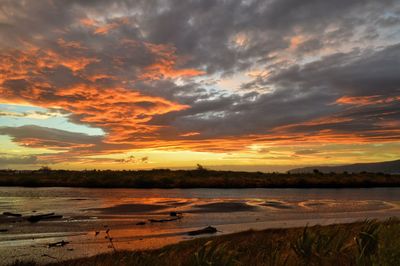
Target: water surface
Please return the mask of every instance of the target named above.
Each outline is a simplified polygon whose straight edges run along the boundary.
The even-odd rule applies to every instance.
[[[75,188],[37,188],[3,187],[0,190],[0,213],[7,212],[20,213],[25,217],[30,215],[53,212],[64,216],[62,219],[43,221],[32,224],[21,218],[7,217],[0,214],[0,228],[9,231],[0,233],[0,262],[9,263],[16,259],[34,259],[38,261],[47,262],[91,255],[112,250],[109,240],[105,238],[107,228],[116,249],[137,249],[154,248],[192,238],[185,233],[210,225],[217,227],[221,234],[236,232],[251,229],[259,229],[349,222],[370,218],[383,219],[390,216],[400,216],[400,188],[323,189],[97,189]],[[152,223],[148,220],[171,219],[170,212],[183,212],[183,219],[161,223]],[[48,248],[48,244],[64,240],[71,243],[63,247]]]

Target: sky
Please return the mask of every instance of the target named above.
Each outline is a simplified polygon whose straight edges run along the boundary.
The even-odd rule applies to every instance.
[[[248,0],[244,1],[192,0],[34,0],[0,0],[0,168],[35,169],[45,165],[55,169],[115,169],[192,168],[199,164],[214,169],[281,171],[304,165],[326,165],[393,160],[400,158],[400,1],[392,0],[308,0]]]

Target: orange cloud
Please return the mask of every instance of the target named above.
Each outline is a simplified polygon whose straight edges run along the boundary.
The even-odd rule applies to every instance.
[[[110,75],[104,74],[95,74],[91,76],[86,77],[90,80],[90,81],[95,82],[102,79],[114,79],[116,78]]]
[[[187,77],[197,76],[205,74],[205,72],[200,70],[194,69],[176,69],[177,59],[178,59],[175,53],[175,49],[173,47],[165,45],[157,45],[146,43],[147,48],[149,48],[154,54],[158,55],[155,63],[152,64],[144,68],[142,73],[140,76],[141,79],[156,80],[164,78],[168,78]]]
[[[293,50],[297,48],[300,44],[304,43],[307,39],[308,38],[302,35],[297,35],[290,38],[290,40],[289,49],[292,49]]]
[[[110,58],[109,67],[92,53],[82,53],[87,50],[80,42],[69,41],[59,38],[55,44],[60,49],[40,49],[32,45],[27,45],[26,49],[3,52],[0,56],[0,101],[11,103],[27,103],[47,108],[59,107],[68,112],[72,121],[102,128],[107,135],[101,140],[94,143],[76,143],[67,141],[49,140],[37,138],[24,138],[15,141],[22,145],[32,147],[43,147],[67,151],[69,155],[79,156],[83,154],[104,154],[138,148],[153,148],[169,150],[187,150],[211,152],[226,152],[244,150],[248,146],[256,143],[262,145],[293,145],[309,143],[356,143],[393,141],[394,137],[400,135],[398,124],[388,121],[382,121],[381,125],[383,129],[364,130],[360,132],[342,132],[332,129],[337,124],[353,122],[352,118],[338,116],[326,117],[282,126],[271,129],[263,134],[253,135],[229,136],[208,138],[201,132],[172,130],[173,134],[163,135],[164,130],[170,126],[159,126],[149,123],[155,116],[183,110],[189,108],[187,105],[137,91],[131,86],[124,86],[138,81],[195,76],[205,74],[201,70],[186,68],[179,68],[182,58],[176,55],[176,49],[169,45],[159,45],[132,40],[122,40],[121,44],[130,49],[142,49],[150,54],[148,63],[133,69],[130,77],[119,75],[119,71],[131,73],[131,68],[118,56]],[[376,95],[360,97],[343,96],[337,100],[335,104],[364,105],[389,103],[400,100],[400,97],[384,97]],[[73,81],[59,84],[54,82],[55,73],[60,66],[69,69]],[[86,25],[92,25],[87,20]]]
[[[108,33],[110,31],[114,29],[119,27],[119,24],[115,23],[111,23],[109,24],[105,24],[107,25],[100,26],[95,29],[94,34],[104,35]]]
[[[188,106],[170,101],[161,97],[147,95],[123,86],[124,82],[120,77],[104,73],[101,68],[92,74],[86,73],[85,68],[90,64],[97,64],[99,60],[92,57],[77,57],[72,53],[71,58],[51,50],[44,50],[32,46],[24,51],[16,50],[0,55],[0,101],[6,103],[26,103],[47,108],[60,108],[70,113],[72,118],[75,122],[82,123],[101,128],[107,133],[104,141],[111,144],[120,143],[128,143],[134,139],[141,139],[151,135],[156,135],[160,127],[146,124],[153,116],[186,109]],[[52,83],[52,72],[61,66],[68,67],[79,81],[67,86]],[[42,144],[50,148],[65,147],[69,145],[71,149],[93,147],[83,145],[77,146],[72,143],[65,145],[61,143],[58,147],[55,143],[42,143],[37,139],[25,139],[19,143],[25,146],[37,147]],[[76,43],[68,44],[63,40],[59,39],[58,44],[66,49],[78,50],[83,48]],[[100,79],[112,79],[117,85],[109,86],[96,83]],[[168,56],[171,60],[178,58],[174,55],[161,52],[155,56]],[[173,72],[172,66],[176,63],[171,62],[170,71],[176,74],[181,73],[186,74],[185,69]],[[159,51],[163,51],[163,46],[158,46]],[[127,149],[132,145],[126,145]]]
[[[199,132],[188,132],[186,133],[180,134],[181,137],[187,137],[196,136],[202,134]]]
[[[52,100],[45,99],[45,95],[49,92],[45,89],[27,89],[24,93],[19,95],[23,97],[25,101],[33,104],[48,108],[56,107],[61,108],[69,112],[75,117],[79,117],[79,122],[84,123],[101,128],[107,132],[106,142],[123,142],[131,139],[133,135],[154,133],[160,127],[154,126],[150,126],[146,124],[153,116],[187,108],[188,106],[183,105],[169,101],[160,97],[141,95],[143,94],[122,88],[111,88],[101,89],[81,84],[76,86],[55,91]],[[2,96],[1,94],[0,100],[7,101]],[[24,144],[33,143],[30,141]]]
[[[295,123],[278,127],[277,127],[272,130],[277,131],[286,131],[297,127],[306,126],[312,126],[329,125],[352,121],[352,118],[344,117],[340,117],[331,116],[327,117],[324,117],[312,120],[299,123]]]
[[[112,30],[116,29],[122,25],[126,24],[130,21],[126,18],[122,18],[114,19],[112,22],[108,23],[103,23],[103,22],[88,18],[85,18],[80,20],[81,25],[94,29],[93,33],[96,35],[103,35],[107,34]]]
[[[79,59],[65,59],[61,62],[61,66],[62,65],[69,68],[74,72],[84,69],[89,64],[97,61],[96,59],[86,58],[83,58]]]
[[[187,108],[188,106],[183,105],[169,101],[160,97],[150,96],[146,96],[136,92],[122,88],[112,88],[102,89],[91,87],[84,85],[78,85],[78,86],[62,89],[55,94],[63,99],[71,99],[71,101],[66,101],[52,102],[58,106],[69,111],[75,115],[81,117],[81,122],[87,123],[105,129],[109,134],[109,141],[121,141],[138,132],[142,133],[155,131],[157,127],[152,127],[144,124],[150,120],[152,116],[180,110]]]
[[[68,42],[61,38],[60,37],[57,41],[57,44],[61,47],[67,49],[86,49],[80,42],[74,41],[70,41]]]
[[[372,96],[354,96],[356,97],[348,96],[344,96],[337,99],[335,103],[338,104],[344,104],[361,106],[370,105],[381,104],[390,103],[396,101],[400,101],[400,96],[390,97],[383,97],[380,95],[374,95]]]
[[[81,19],[80,22],[83,25],[89,27],[94,27],[96,25],[96,21],[92,19],[88,18],[83,18],[85,19]]]
[[[42,75],[44,71],[51,69],[55,69],[56,67],[63,66],[70,69],[74,72],[82,70],[88,65],[98,61],[96,58],[90,57],[86,57],[82,55],[74,56],[68,54],[64,55],[57,53],[52,49],[44,50],[31,46],[30,49],[23,51],[15,50],[5,54],[1,54],[0,59],[0,85],[6,80],[18,80],[25,79],[27,80],[32,79],[32,75]],[[47,81],[34,81],[38,86],[39,84]],[[68,47],[75,47],[73,45]]]

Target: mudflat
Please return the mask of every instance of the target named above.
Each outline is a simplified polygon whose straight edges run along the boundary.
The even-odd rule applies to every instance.
[[[101,253],[114,251],[107,236],[113,238],[113,246],[118,250],[131,250],[159,248],[163,246],[204,236],[189,236],[188,232],[200,230],[208,226],[217,228],[216,236],[252,229],[283,228],[320,224],[347,223],[368,218],[376,218],[383,219],[394,216],[400,217],[400,188],[360,189],[211,189],[158,189],[152,190],[130,189],[87,189],[65,188],[31,188],[9,187],[0,189],[0,208],[6,212],[19,215],[0,214],[0,260],[7,264],[17,259],[24,260],[34,259],[39,262],[46,263],[91,256]],[[28,216],[53,213],[58,219],[42,220],[35,223],[28,222]]]

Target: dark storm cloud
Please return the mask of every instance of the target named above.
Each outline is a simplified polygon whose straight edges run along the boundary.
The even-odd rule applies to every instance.
[[[275,86],[274,92],[263,94],[251,93],[221,97],[216,100],[194,102],[191,109],[164,115],[153,120],[153,122],[172,125],[176,128],[197,131],[201,132],[207,136],[222,136],[232,134],[263,134],[276,127],[311,121],[315,119],[331,116],[332,122],[317,123],[305,125],[296,129],[300,131],[316,131],[330,129],[342,132],[366,132],[376,130],[384,130],[391,123],[396,127],[395,122],[400,119],[400,80],[397,67],[400,63],[400,45],[394,45],[379,51],[351,52],[347,54],[336,54],[328,56],[318,61],[303,65],[296,65],[283,69],[264,79],[256,79],[253,83],[260,87],[269,86]],[[390,135],[390,131],[382,132]],[[340,98],[347,95],[349,98]]]
[[[254,93],[240,96],[231,96],[216,100],[212,100],[194,104],[190,110],[172,113],[153,119],[156,123],[160,121],[165,124],[173,125],[175,128],[202,132],[205,137],[211,137],[247,134],[262,134],[277,126],[304,121],[318,117],[324,114],[328,114],[337,107],[333,106],[325,106],[324,101],[325,95],[314,94],[301,96],[293,96],[293,91],[289,90],[282,90],[272,94],[254,95]]]
[[[290,36],[301,34],[314,36],[305,47],[317,49],[321,47],[320,42],[332,46],[344,40],[349,41],[357,27],[368,25],[373,28],[378,21],[388,20],[390,17],[385,16],[385,10],[390,13],[399,8],[394,0],[373,1],[359,0],[321,1],[317,0],[309,1],[286,0],[272,1],[175,1],[134,1],[32,1],[28,2],[16,1],[4,1],[3,6],[4,23],[13,27],[13,35],[3,39],[15,42],[20,39],[38,42],[45,45],[52,45],[53,38],[62,34],[68,40],[76,40],[90,44],[97,42],[97,49],[109,52],[111,56],[122,55],[126,63],[144,65],[150,60],[152,55],[138,49],[127,54],[123,49],[113,49],[116,42],[125,38],[148,41],[159,44],[171,44],[176,48],[178,53],[190,57],[187,66],[196,67],[205,67],[208,73],[219,71],[228,72],[249,67],[257,60],[264,60],[266,55],[290,47]],[[121,23],[110,31],[109,35],[93,36],[89,29],[79,24],[81,20],[89,17],[98,18],[108,25],[122,21],[118,17],[127,18],[126,23]],[[233,38],[241,33],[247,39],[242,46],[235,45]],[[326,30],[334,25],[333,30]]]
[[[297,34],[314,36],[327,45],[335,45],[343,41],[348,41],[358,26],[368,24],[368,21],[374,21],[382,17],[385,10],[389,10],[394,1],[306,1],[280,0],[277,1],[149,1],[139,4],[143,11],[139,19],[149,40],[159,43],[173,43],[180,53],[190,55],[192,66],[205,66],[209,74],[218,71],[227,72],[246,68],[250,66],[257,60],[265,60],[265,56],[290,46],[290,37]],[[244,34],[246,40],[242,46],[234,45],[234,39],[237,34]],[[321,47],[315,39],[306,46]],[[335,26],[333,31],[325,32],[329,26]],[[164,9],[159,9],[157,4],[163,3]]]
[[[368,50],[362,52],[356,51],[345,54],[341,53],[330,55],[318,61],[303,65],[295,65],[277,72],[266,80],[261,80],[261,85],[275,84],[274,86],[286,87],[287,86],[308,88],[322,88],[329,89],[331,93],[339,96],[344,95],[358,96],[359,95],[382,95],[386,96],[399,95],[399,89],[400,79],[397,66],[400,61],[400,44],[396,44],[378,51]]]

